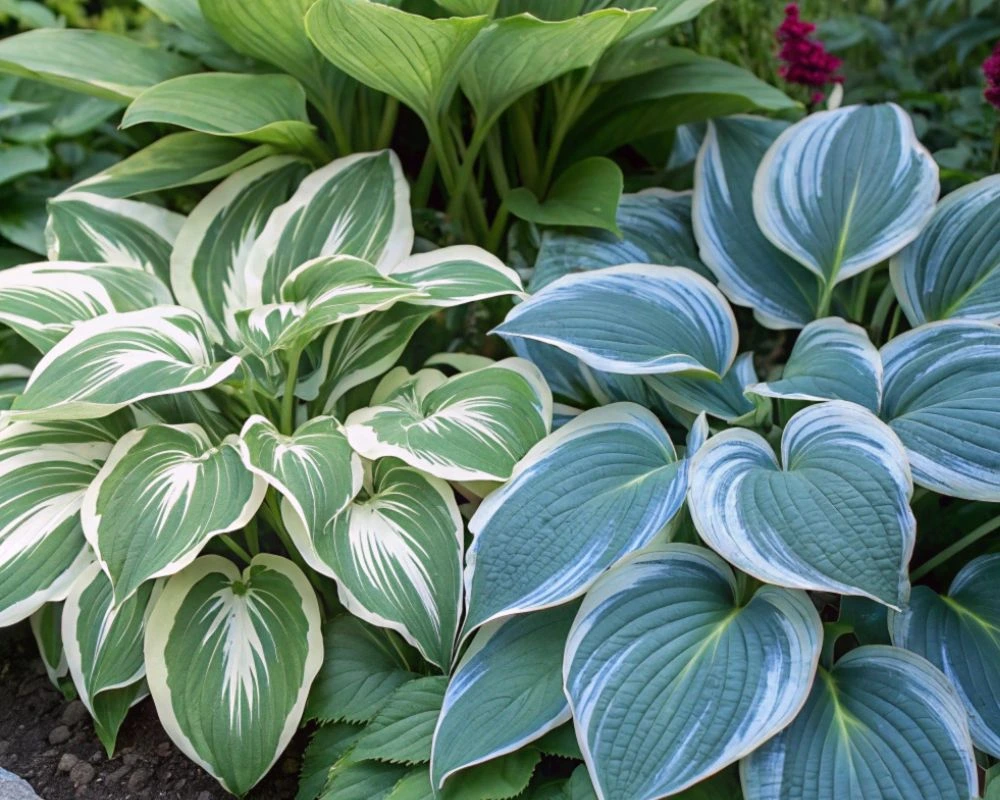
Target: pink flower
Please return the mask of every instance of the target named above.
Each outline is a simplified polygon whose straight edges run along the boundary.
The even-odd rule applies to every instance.
[[[816,88],[811,97],[812,103],[818,103],[823,99],[824,93],[818,90],[832,83],[842,83],[843,77],[835,74],[842,64],[841,60],[827,52],[823,43],[810,38],[815,30],[815,24],[800,19],[798,4],[790,3],[785,8],[785,18],[775,33],[781,48],[777,57],[783,63],[778,72],[787,82]]]
[[[984,92],[984,96],[987,101],[997,109],[1000,110],[1000,42],[998,42],[994,48],[992,55],[985,59],[982,66],[982,70],[986,80],[986,88]]]

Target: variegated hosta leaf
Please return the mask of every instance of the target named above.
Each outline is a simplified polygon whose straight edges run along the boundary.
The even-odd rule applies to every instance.
[[[161,207],[137,201],[105,197],[97,194],[71,190],[48,201],[49,216],[45,233],[49,260],[71,260],[140,267],[166,282],[170,279],[171,250],[184,222],[184,217]]]
[[[995,368],[1000,361],[1000,328],[989,323],[956,320],[930,323],[898,336],[881,349],[884,371],[884,397],[881,415],[904,443],[916,483],[946,495],[990,502],[1000,502],[1000,370]]]
[[[44,356],[35,368],[22,396],[17,398],[6,415],[15,419],[56,419],[101,417],[131,403],[159,395],[198,390],[214,386],[233,374],[241,362],[237,356],[216,363],[204,323],[198,313],[176,306],[157,306],[146,310],[107,314],[79,324]]]
[[[772,244],[758,227],[753,210],[753,181],[761,160],[770,145],[788,125],[783,121],[747,116],[733,116],[710,121],[696,162],[692,216],[694,233],[702,260],[717,277],[719,287],[732,303],[752,308],[757,321],[767,328],[800,328],[815,317],[821,291],[819,279]]]
[[[394,267],[391,273],[392,278],[415,287],[424,295],[406,299],[409,304],[439,307],[448,307],[499,296],[520,294],[522,290],[520,276],[490,253],[480,248],[466,245],[457,245],[410,256]]]
[[[447,378],[436,370],[422,370],[410,378],[404,371],[391,371],[376,390],[373,400],[377,405],[351,413],[344,425],[352,447],[368,460],[392,456],[443,480],[506,480],[519,459],[550,431],[552,398],[549,388],[534,364],[513,357],[481,369]]]
[[[10,364],[0,364],[0,411],[8,410],[15,398],[22,394],[32,370],[20,364],[12,363]]]
[[[291,561],[269,554],[261,554],[241,573],[233,563],[219,556],[203,556],[168,581],[148,618],[144,649],[148,681],[161,723],[175,744],[190,758],[214,776],[231,793],[242,796],[264,776],[277,759],[298,727],[310,686],[324,659],[318,602],[307,578]]]
[[[685,268],[630,264],[563,276],[512,309],[506,320],[493,331],[508,339],[522,337],[557,346],[596,369],[614,373],[645,374],[677,372],[718,376],[725,374],[736,355],[737,335],[735,318],[723,296],[708,280]]]
[[[111,583],[97,562],[90,564],[74,582],[67,597],[62,617],[62,633],[69,669],[80,698],[94,719],[96,731],[109,755],[113,752],[118,730],[128,709],[147,694],[144,678],[143,641],[146,617],[161,588],[158,583],[146,583],[128,600],[115,608]]]
[[[289,303],[271,303],[237,312],[234,318],[235,340],[259,360],[245,359],[244,365],[252,369],[259,364],[267,365],[267,373],[280,380],[280,363],[276,354],[278,350],[287,348],[292,342],[288,340],[287,334],[303,317],[305,309],[303,304]],[[265,387],[269,384],[258,376],[258,384]],[[275,369],[271,369],[270,365],[275,365]]]
[[[171,284],[178,301],[187,307],[197,311],[210,322],[215,336],[224,336],[231,343],[236,341],[235,312],[253,305],[247,290],[245,269],[250,250],[274,209],[289,199],[308,170],[306,163],[292,156],[275,156],[238,171],[214,188],[192,211],[179,231],[170,260]]]
[[[917,239],[890,261],[890,274],[893,287],[908,320],[915,326],[934,320],[949,318],[966,318],[1000,322],[1000,237],[996,233],[1000,226],[1000,175],[992,175],[948,194],[938,205],[932,218]]]
[[[116,266],[66,261],[27,264],[0,271],[0,322],[9,326],[44,353],[50,349],[79,323],[108,313],[131,311],[173,302],[168,288],[156,277],[133,266]]]
[[[686,473],[663,426],[651,412],[633,403],[620,403],[586,411],[535,446],[518,465],[510,481],[485,499],[469,523],[475,539],[470,548],[465,579],[468,611],[465,634],[490,620],[560,604],[580,595],[607,569],[628,553],[648,545],[680,508],[687,490]]]
[[[43,605],[30,616],[30,626],[48,677],[53,686],[61,690],[72,680],[68,678],[69,669],[62,641],[61,630],[62,602],[51,602]]]
[[[916,798],[923,800],[966,800],[977,795],[976,769],[965,715],[955,691],[940,672],[922,658],[899,648],[874,645],[857,648],[843,656],[830,671],[820,669],[807,703],[793,723],[753,753],[741,765],[742,784],[747,800],[840,800],[847,797],[881,800]]]
[[[576,604],[570,604],[489,624],[478,631],[450,679],[435,732],[431,761],[432,784],[440,788],[449,776],[467,767],[487,761],[518,749],[568,720],[570,715],[561,680],[561,665],[566,638],[576,612]]]
[[[780,378],[748,387],[748,392],[761,396],[807,401],[836,400],[851,401],[878,414],[882,396],[882,360],[863,328],[836,317],[827,317],[808,324],[801,332],[785,365]]]
[[[757,376],[753,362],[753,353],[741,354],[721,379],[699,375],[690,376],[671,374],[644,376],[646,384],[663,400],[689,414],[695,415],[703,411],[732,424],[739,424],[745,421],[752,421],[758,409],[754,402],[745,396],[746,388],[756,382]],[[762,406],[766,411],[770,406]]]
[[[636,554],[600,579],[585,597],[567,642],[564,665],[565,686],[584,758],[599,797],[651,800],[681,791],[749,753],[791,721],[805,702],[816,668],[822,640],[821,621],[807,594],[771,586],[760,587],[746,604],[740,602],[738,584],[730,568],[709,550],[673,543]]]
[[[215,440],[222,440],[229,434],[239,432],[232,421],[224,416],[219,407],[207,393],[198,391],[179,394],[161,395],[141,401],[131,407],[135,415],[137,428],[156,423],[176,424],[197,423]]]
[[[1000,596],[997,591],[1000,574],[1000,554],[988,554],[975,559],[964,566],[952,582],[947,595],[939,595],[927,586],[914,586],[908,607],[900,614],[893,615],[891,626],[893,642],[926,658],[943,672],[957,691],[968,714],[971,734],[977,748],[1000,758]]]
[[[753,184],[753,208],[760,229],[774,245],[820,277],[828,287],[847,279],[893,255],[914,240],[931,217],[939,191],[937,164],[915,135],[910,118],[902,108],[891,103],[872,106],[857,105],[813,113],[781,133],[762,160]]]
[[[451,488],[443,481],[424,474],[391,457],[377,461],[362,496],[356,497],[338,514],[308,518],[296,512],[290,494],[282,506],[282,516],[293,540],[307,562],[319,572],[337,579],[340,600],[350,612],[376,625],[394,629],[421,651],[425,658],[446,670],[450,666],[462,604],[462,561],[464,545],[464,525]]]
[[[896,608],[905,604],[909,591],[907,568],[915,540],[916,522],[908,504],[913,487],[904,449],[892,431],[873,414],[851,403],[833,401],[808,407],[792,417],[782,435],[780,465],[768,442],[757,433],[732,428],[708,440],[691,461],[690,514],[702,539],[736,567],[764,581],[790,587],[865,596]]]
[[[120,605],[148,579],[171,575],[192,562],[210,537],[243,527],[252,517],[262,502],[267,483],[246,469],[241,459],[237,437],[229,437],[216,446],[201,427],[195,424],[179,425],[154,425],[125,434],[117,443],[86,493],[81,511],[84,533],[114,587],[115,602]]]
[[[290,200],[274,210],[247,257],[245,282],[251,307],[277,300],[285,278],[306,261],[322,256],[351,255],[369,262],[385,275],[410,252],[414,238],[409,206],[409,187],[397,158],[392,151],[351,155],[334,161],[306,177]]]

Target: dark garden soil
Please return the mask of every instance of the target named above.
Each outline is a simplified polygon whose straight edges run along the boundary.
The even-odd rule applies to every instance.
[[[218,800],[231,797],[206,773],[190,761],[171,743],[159,722],[152,701],[148,698],[132,709],[119,734],[115,756],[109,760],[94,732],[87,710],[79,701],[68,702],[49,682],[26,624],[0,632],[0,766],[26,779],[43,800]],[[285,800],[296,795],[298,764],[305,738],[301,734],[258,786],[247,796],[247,800]]]

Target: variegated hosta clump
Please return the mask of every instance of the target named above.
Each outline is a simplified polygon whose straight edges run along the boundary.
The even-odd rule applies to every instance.
[[[452,485],[503,481],[551,427],[551,394],[535,365],[518,357],[457,370],[446,355],[435,362],[449,371],[392,369],[419,325],[439,309],[522,291],[518,275],[478,247],[458,246],[414,254],[408,187],[394,153],[383,151],[345,157],[316,170],[296,156],[272,156],[232,171],[186,217],[121,195],[144,189],[142,160],[114,167],[52,200],[48,231],[51,260],[0,272],[0,319],[40,352],[32,369],[5,367],[0,453],[0,626],[31,618],[49,673],[57,683],[69,675],[110,754],[127,709],[151,693],[166,731],[180,748],[234,794],[243,795],[270,769],[299,725],[313,682],[326,656],[352,651],[351,632],[324,645],[321,622],[343,608],[378,627],[362,629],[370,647],[412,652],[412,665],[437,685],[453,661],[463,605],[464,524]]]

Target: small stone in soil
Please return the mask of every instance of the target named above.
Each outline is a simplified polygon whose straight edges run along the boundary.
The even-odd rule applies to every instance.
[[[202,791],[197,796],[196,800],[212,800],[211,794],[207,791]]]
[[[57,768],[59,772],[69,772],[76,764],[79,760],[77,756],[71,753],[64,753],[59,760]]]
[[[123,754],[123,760],[124,764],[131,767],[135,765],[139,760],[139,755],[133,752]]]
[[[70,732],[68,727],[64,725],[60,725],[52,730],[48,736],[48,740],[51,744],[56,745],[66,742],[70,737]]]
[[[138,791],[146,784],[152,775],[151,771],[141,768],[136,770],[130,777],[127,784],[130,791]]]
[[[88,784],[94,777],[96,772],[93,766],[84,761],[78,761],[70,771],[70,778],[75,786],[82,786]]]
[[[115,784],[121,780],[129,771],[129,766],[122,766],[105,777],[105,782],[109,784]]]
[[[10,746],[10,742],[6,740],[0,740],[0,757],[6,754]]]
[[[85,705],[79,700],[74,700],[66,706],[61,716],[61,720],[65,725],[72,726],[77,724],[86,719],[89,715]]]
[[[160,742],[157,747],[157,753],[160,757],[165,758],[169,757],[172,751],[172,747],[170,742]]]

